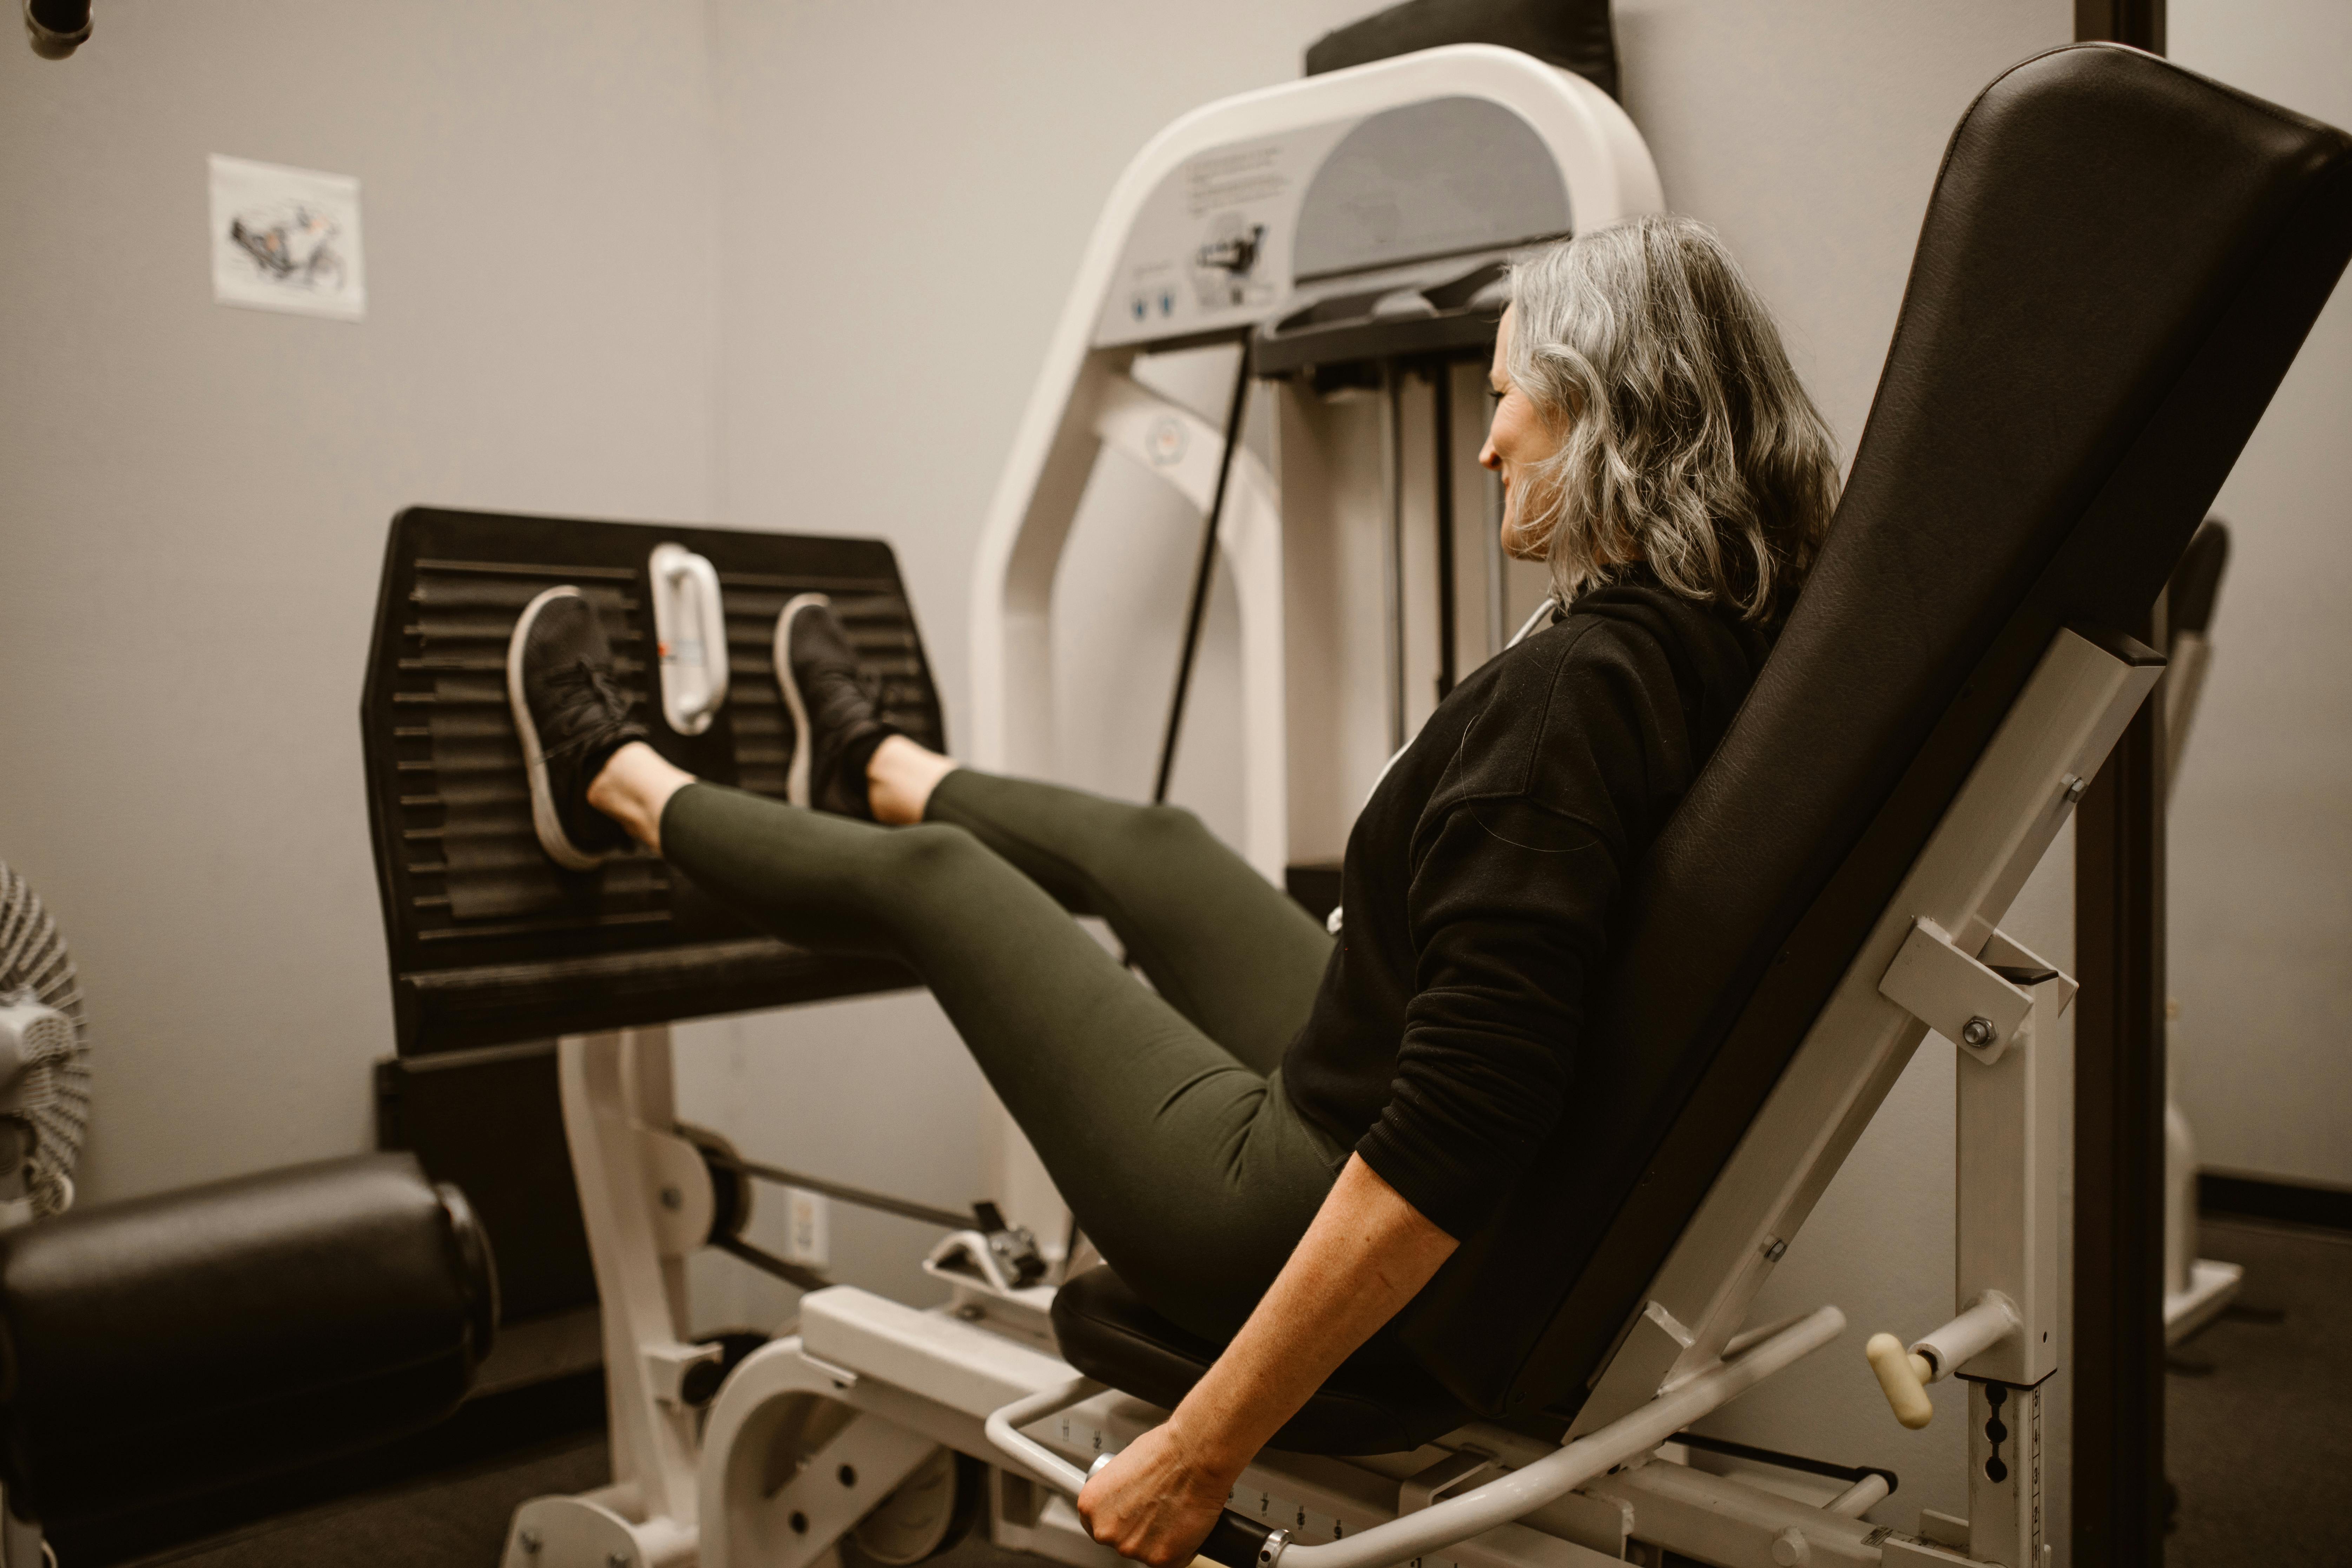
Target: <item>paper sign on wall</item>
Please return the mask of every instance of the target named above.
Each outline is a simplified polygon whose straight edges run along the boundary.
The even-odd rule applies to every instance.
[[[216,302],[355,321],[364,318],[365,298],[358,179],[214,154],[210,159],[212,265]]]

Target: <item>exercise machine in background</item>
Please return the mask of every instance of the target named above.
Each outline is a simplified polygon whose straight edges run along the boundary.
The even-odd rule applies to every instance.
[[[2243,1280],[2241,1266],[2197,1257],[2199,1163],[2189,1123],[2179,1102],[2179,1049],[2177,1002],[2168,1000],[2166,1026],[2168,1082],[2165,1125],[2164,1333],[2167,1345],[2179,1343],[2219,1316],[2235,1297]],[[2211,655],[2210,626],[2231,544],[2226,523],[2209,518],[2197,532],[2168,587],[2165,607],[2169,666],[2163,684],[2166,789],[2173,787],[2201,696]]]
[[[0,1132],[20,1223],[0,1234],[0,1568],[53,1566],[52,1541],[367,1447],[434,1424],[465,1398],[495,1337],[497,1283],[488,1244],[461,1190],[430,1183],[411,1156],[394,1154],[321,1162],[119,1203],[73,1208],[70,1173],[87,1118],[89,1076],[79,978],[57,925],[18,873],[0,864]]]
[[[979,546],[971,607],[973,721],[965,754],[976,766],[1029,776],[1058,776],[1050,597],[1091,471],[1107,449],[1162,479],[1204,520],[1203,542],[1157,778],[1164,797],[1213,566],[1223,560],[1239,608],[1241,849],[1260,872],[1328,910],[1352,816],[1389,756],[1417,730],[1455,678],[1496,651],[1535,595],[1513,585],[1497,542],[1499,495],[1475,461],[1491,404],[1484,381],[1514,249],[1659,208],[1663,199],[1649,153],[1622,108],[1593,82],[1513,49],[1457,44],[1238,95],[1180,117],[1140,152],[1116,184],[1092,235],[999,484]],[[1001,1153],[993,1184],[1009,1215],[1044,1237],[1063,1236],[1067,1215],[1017,1129],[993,1107],[986,1144]],[[1221,428],[1146,383],[1152,360],[1212,344],[1232,345],[1234,380]],[[1242,438],[1254,390],[1265,398],[1265,451]]]
[[[64,1213],[75,1200],[73,1175],[87,1129],[90,1100],[89,1049],[79,976],[61,933],[37,895],[17,871],[0,862],[0,1227]]]

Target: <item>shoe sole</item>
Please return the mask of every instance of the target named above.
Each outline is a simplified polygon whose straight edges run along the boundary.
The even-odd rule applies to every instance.
[[[536,836],[544,852],[562,868],[574,871],[592,871],[614,857],[586,853],[572,844],[563,831],[548,781],[545,758],[525,697],[522,667],[524,649],[537,614],[552,602],[564,596],[585,598],[575,586],[564,585],[547,589],[527,604],[511,636],[507,658],[507,681],[510,708],[521,746]]]
[[[772,643],[772,657],[779,685],[793,726],[793,753],[787,768],[786,797],[789,804],[805,808],[812,805],[812,759],[811,731],[806,704],[793,676],[789,650],[793,621],[805,609],[830,607],[830,595],[807,592],[789,600],[779,614]]]

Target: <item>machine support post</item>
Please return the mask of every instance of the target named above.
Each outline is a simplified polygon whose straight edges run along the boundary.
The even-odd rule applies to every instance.
[[[1956,1310],[1963,1312],[1995,1292],[2007,1299],[2017,1317],[2016,1330],[1960,1364],[1939,1370],[2027,1386],[2040,1384],[2057,1366],[2055,1310],[2059,1298],[2061,1193],[2071,1162],[2071,1128],[2062,1115],[2074,1061],[2058,1022],[2076,985],[1998,931],[1986,944],[1982,959],[1997,970],[2048,976],[2031,984],[2032,1007],[2008,1048],[1989,1063],[1964,1047],[1958,1054],[1956,1128]]]
[[[2072,1405],[2072,1556],[2078,1568],[2160,1561],[2163,1546],[2165,1063],[2163,703],[2145,702],[2081,803],[2076,827],[2076,968],[2084,987],[2075,1026],[2077,1057],[2074,1319],[2095,1332],[2076,1335]],[[2166,0],[2074,0],[2075,41],[2114,41],[2162,56],[2167,41]],[[2125,628],[2152,647],[2166,647],[2160,607],[2148,623]]]
[[[2162,703],[2144,701],[2081,802],[2076,819],[2076,964],[2083,988],[2076,1017],[2074,1338],[2073,1468],[2073,1559],[2084,1568],[2146,1563],[2160,1556],[2163,1539],[2164,1354],[2163,1296],[2165,1131],[2164,932],[2166,929]],[[2134,633],[2161,645],[2160,627],[2147,623]]]
[[[2045,1384],[2023,1386],[1993,1380],[1969,1380],[1969,1553],[1973,1559],[2008,1568],[2042,1568],[2045,1548],[2045,1481],[2042,1453],[2042,1395]]]
[[[2042,1412],[2043,1390],[2057,1366],[2056,1318],[2062,1260],[2058,1241],[2062,1184],[2071,1165],[2071,1125],[2062,1114],[2074,1062],[2058,1019],[2076,990],[2074,983],[1997,931],[1981,954],[1986,964],[2011,974],[2046,976],[2030,984],[2032,1008],[2008,1049],[1990,1062],[1963,1048],[1958,1059],[1956,1291],[1961,1310],[1998,1295],[2015,1312],[2015,1329],[1954,1368],[1969,1382],[1969,1534],[1970,1556],[2006,1568],[2041,1568],[2046,1530]]]
[[[666,1026],[562,1037],[559,1043],[559,1076],[565,1128],[600,1299],[614,1474],[612,1503],[635,1522],[661,1518],[691,1531],[697,1512],[698,1410],[687,1392],[688,1373],[717,1359],[718,1349],[684,1342],[683,1260],[677,1248],[664,1245],[664,1226],[655,1215],[658,1184],[647,1152],[646,1132],[675,1136],[669,1027]]]

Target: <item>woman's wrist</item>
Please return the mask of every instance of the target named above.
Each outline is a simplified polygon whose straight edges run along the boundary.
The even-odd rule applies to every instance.
[[[1166,1427],[1170,1439],[1189,1468],[1227,1490],[1235,1483],[1259,1447],[1234,1430],[1235,1424],[1227,1414],[1202,1408],[1193,1397],[1188,1397],[1171,1413]]]

